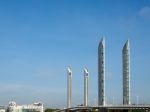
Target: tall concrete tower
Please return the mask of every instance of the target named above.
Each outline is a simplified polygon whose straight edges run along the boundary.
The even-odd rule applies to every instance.
[[[130,49],[129,42],[128,39],[124,46],[122,51],[123,65],[123,105],[129,105],[130,103]]]
[[[106,40],[102,39],[99,44],[98,49],[98,105],[105,105],[105,41]]]
[[[84,69],[84,106],[88,106],[88,83],[89,73],[87,69]]]
[[[67,108],[70,108],[71,107],[72,93],[72,71],[70,67],[68,67],[67,70]]]

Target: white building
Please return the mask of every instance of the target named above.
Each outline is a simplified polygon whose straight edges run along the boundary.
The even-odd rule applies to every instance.
[[[0,112],[5,112],[5,107],[4,106],[0,106]]]
[[[44,112],[43,104],[41,103],[40,102],[28,105],[17,105],[16,102],[9,102],[9,107],[8,108],[9,112]]]

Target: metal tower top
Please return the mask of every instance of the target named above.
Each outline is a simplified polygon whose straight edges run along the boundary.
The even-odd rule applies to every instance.
[[[100,48],[98,49],[103,48],[105,47],[105,38],[103,37],[100,42],[98,47]]]
[[[129,40],[128,39],[123,47],[123,52],[125,50],[129,50],[130,46],[129,44]]]

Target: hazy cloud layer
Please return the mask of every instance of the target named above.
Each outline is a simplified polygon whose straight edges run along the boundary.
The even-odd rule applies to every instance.
[[[0,103],[4,105],[8,105],[8,102],[11,101],[15,101],[19,104],[29,104],[39,101],[43,102],[45,106],[51,106],[55,107],[60,106],[58,105],[64,106],[65,102],[62,102],[61,104],[53,106],[55,105],[52,104],[58,102],[58,99],[61,99],[60,101],[60,103],[62,99],[62,101],[65,101],[65,99],[64,99],[66,95],[65,94],[64,89],[66,88],[55,88],[49,87],[51,88],[43,87],[41,89],[41,87],[29,85],[8,85],[4,84],[6,85],[1,85],[0,88],[1,88],[0,91],[0,99],[1,99]],[[60,97],[60,93],[62,97],[63,95],[63,98]]]

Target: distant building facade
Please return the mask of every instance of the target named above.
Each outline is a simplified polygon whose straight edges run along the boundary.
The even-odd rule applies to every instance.
[[[5,112],[5,107],[4,106],[0,106],[0,112]]]
[[[40,103],[40,102],[28,105],[17,105],[16,102],[9,102],[9,104],[8,111],[11,112],[44,112],[44,108],[42,103]]]

